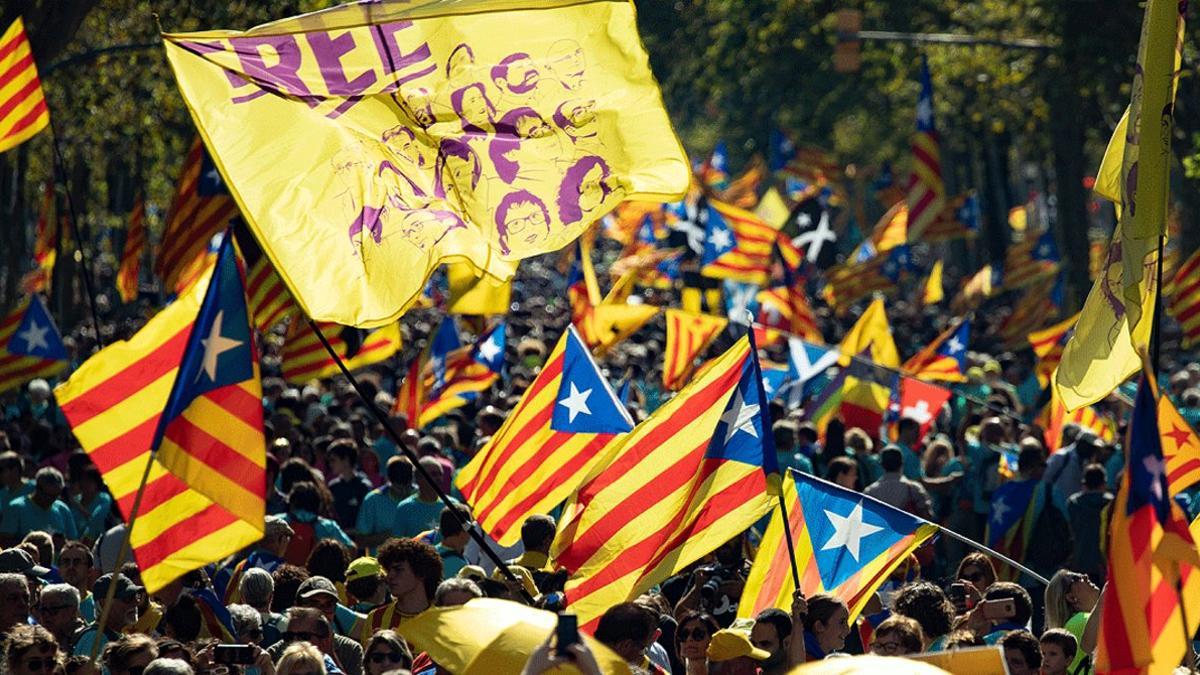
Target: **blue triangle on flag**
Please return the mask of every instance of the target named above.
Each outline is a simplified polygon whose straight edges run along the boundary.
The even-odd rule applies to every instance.
[[[909,514],[862,494],[792,470],[807,532],[823,586],[828,589],[836,588],[857,572],[883,555],[895,544],[913,533],[925,522]]]
[[[707,218],[704,247],[701,262],[702,266],[709,265],[726,253],[736,248],[737,240],[734,232],[724,217],[712,205],[706,206]]]
[[[705,455],[706,458],[729,460],[760,466],[768,473],[778,472],[773,435],[768,413],[768,401],[762,387],[762,375],[754,350],[750,349],[743,362],[740,379],[735,389],[729,397],[714,431]]]
[[[476,361],[496,373],[500,373],[504,362],[506,343],[506,322],[501,321],[483,336],[477,343],[474,350],[474,357]]]
[[[172,390],[165,406],[151,447],[156,448],[169,424],[186,410],[192,401],[211,391],[250,380],[255,377],[256,356],[241,272],[238,268],[232,237],[223,237],[212,276],[192,328]]]
[[[602,374],[584,343],[573,326],[568,328],[568,334],[564,348],[561,378],[553,409],[550,427],[554,431],[570,433],[624,433],[632,430],[634,423],[627,410]]]
[[[437,332],[434,337],[430,347],[430,362],[434,377],[434,383],[433,387],[435,391],[445,383],[446,367],[446,360],[451,352],[460,348],[461,344],[453,318],[448,315],[442,321]]]
[[[8,340],[7,351],[11,354],[53,360],[67,360],[69,357],[58,329],[41,299],[39,295],[33,295],[19,324]]]
[[[953,358],[958,361],[960,371],[965,371],[967,346],[968,346],[970,337],[970,320],[964,320],[949,338],[944,341],[939,347],[937,351],[939,355]]]

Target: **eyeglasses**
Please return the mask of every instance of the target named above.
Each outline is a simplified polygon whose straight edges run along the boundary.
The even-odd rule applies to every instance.
[[[47,658],[36,658],[27,660],[24,667],[28,670],[33,671],[51,671],[55,669],[57,665],[56,660],[52,657]]]
[[[690,631],[684,630],[679,633],[679,638],[681,642],[686,641],[700,641],[710,638],[709,633],[703,628],[695,628]]]
[[[369,655],[370,662],[377,664],[381,664],[387,661],[393,663],[399,663],[403,661],[405,657],[401,654],[396,652],[375,652]]]
[[[283,641],[290,643],[290,642],[303,641],[312,642],[317,639],[322,639],[328,636],[326,634],[307,631],[288,631],[283,634]]]
[[[902,646],[900,642],[896,641],[882,641],[878,640],[873,643],[872,648],[876,652],[884,654],[897,654],[902,650]]]

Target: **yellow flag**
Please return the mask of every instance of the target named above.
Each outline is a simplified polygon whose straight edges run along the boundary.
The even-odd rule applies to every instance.
[[[923,304],[928,305],[938,304],[944,300],[943,265],[943,261],[940,259],[934,263],[924,289],[923,296]]]
[[[1182,5],[1164,0],[1151,0],[1146,9],[1138,55],[1138,73],[1133,82],[1130,106],[1109,143],[1098,174],[1097,193],[1110,198],[1117,197],[1119,221],[1108,248],[1105,264],[1085,303],[1075,333],[1067,345],[1054,379],[1065,407],[1072,411],[1100,400],[1142,366],[1138,351],[1147,347],[1153,323],[1160,239],[1166,235],[1167,197],[1174,91],[1178,75],[1183,25]]]
[[[775,187],[769,187],[754,209],[754,213],[761,219],[775,227],[780,228],[787,223],[790,212],[784,199]]]
[[[502,315],[508,313],[511,298],[512,286],[511,280],[500,280],[486,274],[476,272],[471,264],[463,262],[448,263],[446,270],[450,296],[447,306],[447,312],[451,314],[476,315]]]
[[[438,263],[465,259],[496,278],[511,278],[515,261],[562,248],[623,199],[678,200],[688,188],[689,164],[667,117],[636,28],[635,6],[626,0],[535,0],[519,3],[472,0],[433,0],[418,3],[386,0],[347,4],[249,29],[163,35],[167,55],[194,121],[247,222],[306,314],[319,320],[370,328],[395,321],[413,303]]]
[[[848,365],[852,356],[856,356],[870,344],[871,360],[880,365],[898,369],[901,361],[889,326],[883,298],[877,297],[868,307],[840,343],[839,350],[842,354],[841,361],[842,365]]]

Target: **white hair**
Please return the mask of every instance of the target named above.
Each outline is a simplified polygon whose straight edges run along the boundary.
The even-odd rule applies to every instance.
[[[176,658],[157,658],[148,663],[143,672],[143,675],[194,675],[193,669],[186,661]]]
[[[77,608],[79,607],[81,600],[79,590],[67,583],[48,584],[41,590],[40,597],[43,603],[51,599],[58,599],[65,600]]]

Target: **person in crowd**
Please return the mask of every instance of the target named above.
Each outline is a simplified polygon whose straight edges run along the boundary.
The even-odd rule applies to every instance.
[[[757,675],[760,671],[760,665],[770,658],[769,653],[764,650],[754,647],[744,629],[740,626],[720,630],[714,635],[707,649],[708,671],[710,675]]]
[[[345,570],[345,587],[350,603],[350,609],[357,613],[365,615],[377,607],[385,603],[388,598],[388,591],[382,568],[375,557],[365,556],[352,560]]]
[[[40,530],[72,540],[78,539],[75,517],[68,505],[59,499],[64,490],[65,482],[62,473],[54,467],[42,467],[35,476],[35,490],[30,494],[12,499],[4,508],[0,520],[0,542],[17,542],[29,532]]]
[[[80,599],[79,592],[75,587],[65,583],[49,585],[41,589],[33,613],[39,625],[45,627],[54,637],[56,642],[63,651],[69,653],[73,647],[75,635],[85,627],[86,623],[80,617],[79,611]]]
[[[1100,464],[1092,463],[1083,468],[1081,489],[1071,494],[1067,502],[1066,511],[1072,537],[1073,547],[1069,563],[1071,569],[1079,570],[1098,580],[1103,578],[1107,562],[1101,548],[1103,515],[1114,500],[1114,495],[1108,490],[1106,469]]]
[[[902,456],[902,469],[903,477],[911,481],[918,482],[924,477],[919,449],[921,442],[920,431],[921,425],[919,421],[909,416],[904,416],[899,419],[896,426],[897,436],[896,442],[884,448],[885,452],[890,446],[900,449]]]
[[[57,672],[60,666],[59,657],[59,647],[53,635],[43,626],[23,624],[0,631],[5,637],[3,643],[3,658],[4,672],[8,675],[46,675]]]
[[[978,436],[975,440],[968,441],[965,454],[967,472],[964,478],[971,489],[971,499],[975,516],[971,532],[965,534],[980,540],[985,531],[990,512],[992,496],[1003,481],[999,468],[1000,462],[1005,460],[1006,455],[1016,456],[1016,450],[1010,441],[1008,427],[1000,417],[987,417],[980,422]]]
[[[11,450],[4,450],[0,455],[0,508],[4,508],[14,499],[32,494],[35,488],[34,480],[25,477],[23,473],[24,469],[24,462],[22,456]]]
[[[417,492],[400,501],[397,505],[393,523],[392,536],[403,538],[415,538],[425,531],[437,527],[444,504],[440,499],[434,486],[426,480],[423,474],[417,471],[416,478]],[[441,482],[443,473],[443,465],[437,460],[431,457],[421,457],[418,461],[435,482]]]
[[[298,642],[289,645],[283,651],[276,663],[276,675],[327,675],[326,660],[320,650],[314,645],[307,642]]]
[[[83,543],[75,541],[68,541],[63,546],[58,559],[58,569],[63,581],[77,589],[80,598],[79,607],[79,615],[86,623],[96,620],[95,609],[95,600],[91,590],[94,579],[94,557],[92,551]]]
[[[719,629],[718,623],[712,616],[702,612],[691,611],[683,615],[679,620],[675,635],[675,649],[677,657],[686,669],[685,675],[708,675],[707,655],[707,649],[712,637]]]
[[[372,552],[391,535],[395,527],[396,508],[400,502],[412,494],[414,469],[410,459],[401,455],[396,455],[387,460],[385,473],[387,480],[385,484],[372,490],[363,498],[353,530],[353,535],[359,546],[365,547]]]
[[[423,541],[434,545],[436,551],[442,559],[445,578],[456,576],[460,570],[468,564],[464,553],[467,545],[471,538],[465,526],[471,519],[470,510],[464,505],[456,504],[452,507],[444,507],[441,513],[435,538],[433,531],[422,537]],[[436,538],[436,542],[428,540]]]
[[[955,577],[960,582],[967,584],[967,597],[975,601],[981,599],[984,593],[996,580],[996,573],[995,568],[990,558],[984,554],[977,552],[973,552],[964,557],[959,564]],[[956,606],[956,611],[963,612],[969,607],[964,606]]]
[[[378,562],[385,572],[388,589],[393,598],[392,602],[372,610],[363,623],[363,633],[360,641],[365,644],[376,630],[397,628],[409,619],[418,615],[430,607],[438,585],[443,577],[442,561],[432,546],[412,539],[389,539],[379,549]]]
[[[508,560],[506,564],[522,567],[529,571],[539,589],[544,591],[555,590],[547,587],[545,581],[552,571],[549,554],[556,532],[556,522],[553,516],[542,514],[530,515],[521,525],[521,545],[524,552],[518,557]]]
[[[882,621],[875,629],[870,647],[872,653],[883,656],[901,656],[920,653],[924,650],[925,636],[918,622],[906,616],[895,614]]]
[[[658,623],[654,615],[649,609],[632,602],[628,602],[615,605],[606,610],[599,620],[594,635],[596,639],[614,651],[630,666],[654,673],[661,673],[665,672],[661,667],[651,662],[647,654],[651,644],[657,640],[659,633]]]
[[[1045,482],[1055,488],[1057,495],[1063,496],[1063,501],[1057,505],[1065,511],[1067,507],[1066,499],[1078,491],[1082,483],[1085,468],[1099,457],[1104,443],[1094,431],[1082,428],[1075,424],[1065,424],[1062,433],[1062,444],[1059,450],[1048,457],[1044,478]]]
[[[240,594],[240,578],[250,569],[257,568],[271,574],[277,567],[285,562],[285,555],[295,532],[286,519],[273,515],[266,515],[263,538],[252,548],[248,554],[231,567],[225,565],[213,579],[214,585],[223,596],[225,604],[245,601]]]
[[[113,504],[112,498],[104,489],[104,484],[99,469],[90,462],[81,468],[78,476],[72,474],[72,493],[69,505],[74,509],[79,538],[85,545],[93,543],[108,529],[108,523]]]
[[[806,660],[820,660],[844,647],[846,639],[850,632],[849,620],[849,609],[843,601],[834,596],[822,593],[813,595],[807,599],[807,612],[804,618],[804,636]]]
[[[190,664],[184,660],[176,658],[168,658],[158,657],[151,661],[144,669],[142,675],[194,675],[194,670]]]
[[[247,645],[258,645],[263,639],[262,616],[258,611],[248,605],[240,604],[231,604],[227,606],[233,628],[233,636],[237,643]]]
[[[138,620],[138,594],[145,591],[142,587],[138,586],[128,577],[120,573],[110,573],[100,577],[93,585],[92,592],[96,600],[96,621],[90,623],[75,637],[74,655],[91,656],[94,649],[104,649],[107,644],[119,640],[122,636],[124,627],[136,624]],[[106,616],[104,610],[104,605],[108,597],[110,585],[114,586],[112,599]],[[104,625],[100,626],[98,622],[102,616],[106,617]]]
[[[1045,591],[1045,625],[1047,629],[1064,629],[1075,638],[1077,646],[1095,642],[1093,637],[1085,642],[1085,633],[1092,613],[1099,604],[1101,590],[1084,574],[1064,569],[1055,573]],[[1084,661],[1087,655],[1085,649],[1077,649],[1071,665],[1072,671]]]
[[[284,556],[288,563],[299,565],[304,564],[318,541],[330,539],[349,547],[354,546],[353,542],[337,522],[321,515],[323,504],[321,490],[315,482],[301,481],[293,485],[288,495],[288,512],[284,517],[295,533],[289,543]]]
[[[859,478],[858,465],[852,457],[843,456],[831,459],[828,464],[825,478],[830,481],[846,489],[859,490],[858,480]]]
[[[1038,639],[1029,631],[1022,629],[1016,629],[1003,634],[998,640],[998,644],[1002,647],[1009,675],[1038,675],[1042,662],[1041,649]]]
[[[361,633],[360,619],[352,617],[343,621],[339,621],[338,611],[339,607],[337,590],[333,583],[324,577],[312,576],[305,580],[298,589],[295,607],[312,608],[320,611],[334,631],[333,641],[334,647],[338,654],[338,661],[342,668],[348,675],[361,668],[362,648],[361,644],[350,636]]]
[[[885,473],[880,479],[866,488],[864,493],[894,507],[908,512],[920,518],[929,519],[933,518],[931,501],[928,493],[920,483],[907,477],[903,472],[904,464],[903,448],[888,445],[881,453],[881,464]]]
[[[276,568],[272,575],[274,590],[271,605],[271,609],[276,612],[283,613],[296,602],[296,595],[301,584],[310,576],[305,568],[285,563]]]
[[[943,590],[935,584],[925,581],[918,581],[902,586],[893,599],[892,609],[895,614],[905,616],[915,620],[919,625],[926,640],[928,651],[942,651],[945,641],[952,629],[955,616],[955,608]]]
[[[108,643],[104,648],[100,660],[107,672],[113,675],[140,675],[151,662],[159,656],[157,646],[153,638],[143,634],[130,634],[121,636]]]
[[[318,542],[306,562],[305,568],[311,576],[318,576],[323,577],[331,581],[337,590],[338,602],[344,607],[348,605],[349,599],[345,586],[346,571],[351,561],[352,550],[335,541],[326,539]],[[347,606],[346,612],[350,611]]]
[[[391,671],[411,668],[413,661],[413,657],[405,641],[394,630],[382,630],[375,633],[368,642],[364,653],[365,675],[382,675]]]
[[[882,477],[883,471],[875,442],[865,431],[856,427],[844,431],[844,442],[846,451],[854,460],[858,467],[859,485],[863,486],[870,485]]]
[[[769,654],[757,664],[762,675],[782,675],[790,671],[793,665],[789,657],[794,626],[792,617],[785,611],[775,608],[769,608],[756,615],[750,634],[750,643],[756,648]]]
[[[434,595],[434,607],[448,607],[466,604],[470,599],[483,597],[483,592],[472,579],[455,577],[444,580],[438,586]]]
[[[1011,582],[996,582],[991,584],[983,595],[983,601],[1008,599],[1013,601],[1014,614],[1010,617],[990,620],[983,618],[979,608],[972,610],[973,622],[986,627],[982,632],[985,643],[990,645],[998,643],[1004,635],[1012,631],[1027,630],[1033,613],[1033,605],[1029,593],[1018,584]]]
[[[344,652],[356,659],[357,670],[347,670],[348,664],[343,663],[339,658],[345,648],[339,643],[335,643],[335,636],[325,615],[317,609],[306,607],[292,607],[286,611],[286,629],[280,642],[270,647],[267,651],[276,663],[278,672],[283,656],[288,649],[298,643],[308,643],[317,648],[323,656],[327,669],[334,668],[345,675],[362,675],[362,647],[356,643],[357,653]]]
[[[262,632],[262,637],[259,643],[264,646],[269,646],[281,639],[282,633],[281,627],[284,619],[283,615],[272,609],[272,601],[275,587],[272,575],[262,568],[252,568],[246,570],[241,576],[238,589],[243,602],[259,613]]]
[[[332,495],[335,519],[343,530],[352,531],[356,525],[361,506],[365,498],[372,490],[371,483],[359,469],[359,450],[355,441],[348,439],[339,439],[332,442],[326,450],[326,454],[332,479],[328,483],[329,490]]]
[[[1042,660],[1040,675],[1065,675],[1076,672],[1075,659],[1079,650],[1077,638],[1066,630],[1059,628],[1051,628],[1043,633],[1039,639]]]

